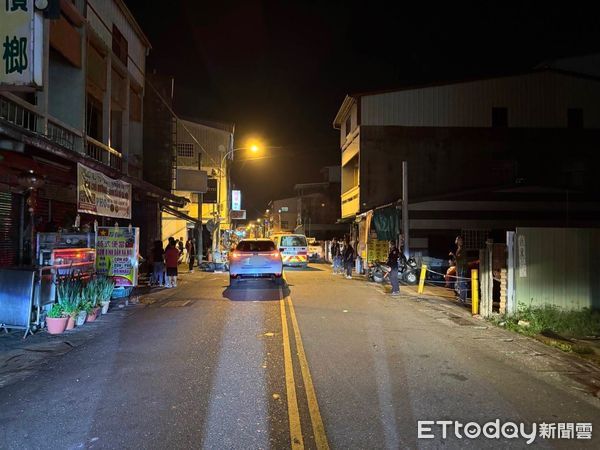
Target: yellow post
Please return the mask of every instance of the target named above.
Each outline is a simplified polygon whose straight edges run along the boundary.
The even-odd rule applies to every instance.
[[[426,276],[427,267],[424,263],[421,268],[419,283],[418,288],[418,294],[423,294],[424,290],[424,284]]]
[[[471,272],[472,306],[472,314],[476,316],[479,312],[479,292],[478,273],[478,269],[472,269]]]

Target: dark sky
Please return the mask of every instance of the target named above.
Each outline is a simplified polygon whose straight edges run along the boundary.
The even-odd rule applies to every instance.
[[[600,51],[600,31],[596,16],[589,8],[572,6],[577,2],[552,4],[548,2],[445,2],[445,6],[427,2],[275,1],[125,0],[154,47],[147,61],[148,68],[175,77],[175,106],[179,115],[236,123],[236,147],[244,145],[245,137],[252,134],[260,135],[270,145],[284,148],[266,150],[271,158],[237,163],[232,178],[243,192],[243,204],[252,220],[265,208],[268,200],[291,195],[294,183],[320,180],[319,167],[339,163],[338,133],[332,129],[332,121],[346,93],[416,83],[512,72],[529,68],[546,59]]]

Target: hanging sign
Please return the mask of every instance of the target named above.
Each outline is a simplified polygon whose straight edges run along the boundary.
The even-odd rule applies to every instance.
[[[115,282],[115,286],[121,286],[128,287],[137,285],[139,242],[139,228],[127,227],[98,227],[96,238],[96,270],[98,274],[112,277]]]
[[[237,211],[241,210],[241,191],[239,190],[232,190],[232,205],[231,209],[235,211]]]
[[[43,36],[43,19],[41,14],[34,12],[34,0],[5,0],[0,3],[0,39],[2,46],[0,69],[0,87],[42,87]]]
[[[131,213],[132,193],[131,184],[110,178],[100,172],[78,164],[77,203],[78,212],[80,212],[102,216],[129,219],[131,218]]]

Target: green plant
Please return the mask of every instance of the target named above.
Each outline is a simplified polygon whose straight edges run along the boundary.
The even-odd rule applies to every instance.
[[[48,318],[59,318],[63,317],[63,310],[60,304],[57,303],[56,302],[48,312],[47,315]]]
[[[101,290],[101,286],[98,278],[92,278],[83,289],[83,297],[85,301],[90,302],[93,308],[97,306],[100,299]]]
[[[99,297],[98,295],[99,300],[104,302],[109,301],[112,295],[114,288],[114,282],[112,278],[104,276],[99,276],[96,280],[98,285]]]
[[[61,307],[64,313],[73,317],[73,316],[77,315],[83,286],[80,277],[73,274],[71,274],[60,278],[57,283],[56,290],[58,299],[58,303]]]
[[[93,310],[96,307],[89,301],[82,301],[80,304],[80,308],[81,310],[85,310],[87,314],[91,314]]]
[[[497,324],[504,322],[503,326],[511,330],[528,335],[534,335],[551,332],[564,337],[575,337],[600,336],[600,312],[588,309],[576,310],[568,310],[560,308],[554,305],[549,305],[537,306],[520,303],[517,312],[513,316],[497,317],[492,320]],[[519,325],[519,321],[529,322],[528,326]]]

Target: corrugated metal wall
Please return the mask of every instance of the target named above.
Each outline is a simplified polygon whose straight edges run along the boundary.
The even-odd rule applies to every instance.
[[[517,228],[515,240],[515,294],[517,303],[536,306],[551,304],[567,309],[600,308],[600,229],[528,228]]]
[[[553,127],[563,128],[567,126],[567,108],[583,108],[584,128],[600,128],[600,82],[553,72],[538,72],[524,75],[498,78],[370,95],[361,97],[361,125],[386,125],[428,127],[491,127],[492,107],[506,107],[508,111],[508,127]]]

